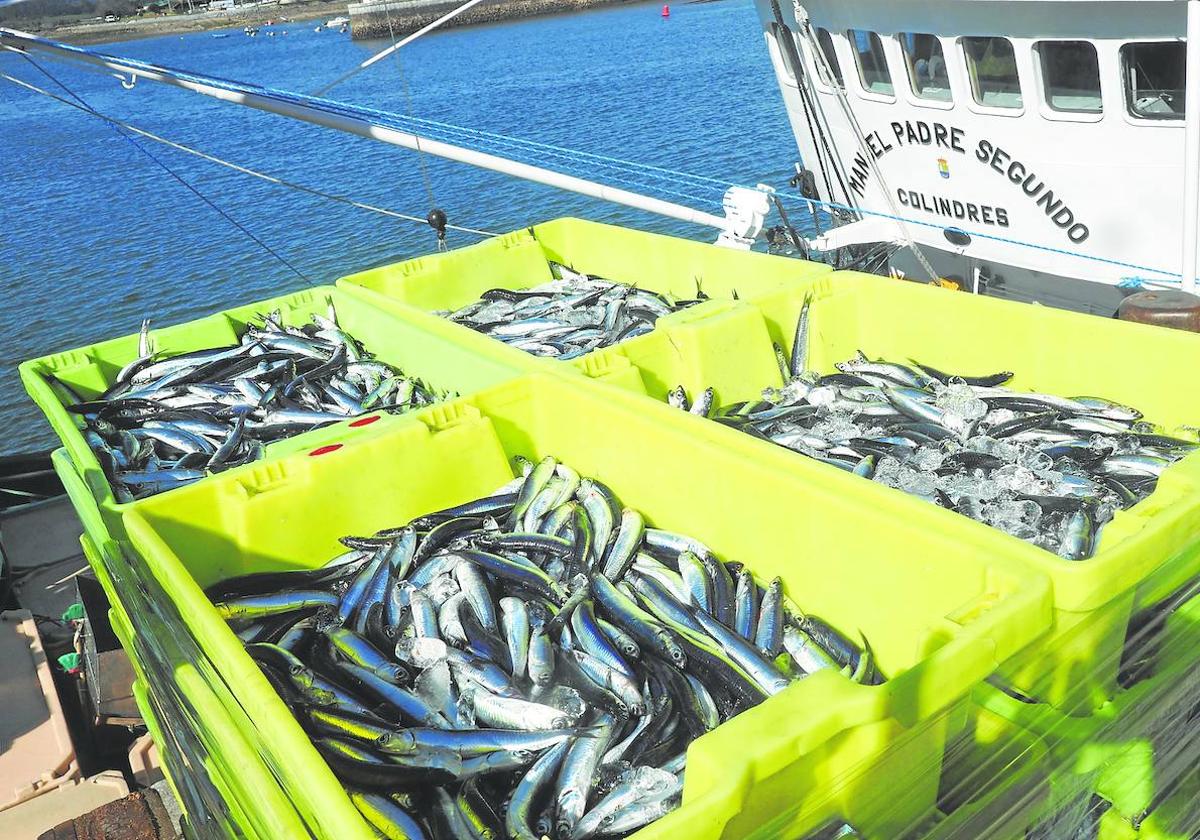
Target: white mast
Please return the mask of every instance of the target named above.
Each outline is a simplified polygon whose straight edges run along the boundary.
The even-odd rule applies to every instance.
[[[284,96],[269,90],[190,73],[185,74],[155,65],[94,53],[0,26],[0,47],[17,52],[37,51],[60,59],[98,66],[120,75],[123,85],[131,88],[138,78],[170,85],[233,104],[241,105],[466,164],[720,231],[719,244],[747,249],[761,229],[769,209],[768,188],[729,187],[724,198],[725,217],[582,178],[433,139],[379,123],[368,113],[356,113],[353,108],[310,97]]]

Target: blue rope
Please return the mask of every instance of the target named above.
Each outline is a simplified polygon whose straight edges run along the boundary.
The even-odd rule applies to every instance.
[[[427,125],[472,132],[480,136],[507,142],[511,144],[519,143],[535,148],[578,156],[579,158],[605,162],[616,166],[633,167],[660,173],[666,176],[674,176],[678,179],[695,181],[699,185],[710,185],[725,190],[729,185],[728,181],[643,163],[633,162],[611,157],[567,148],[541,142],[522,139],[477,129],[466,129],[446,123],[412,117],[414,121]]]
[[[1074,257],[1138,271],[1164,275],[1168,280],[1148,280],[1145,282],[1180,282],[1181,273],[1158,269],[1035,243],[1031,243],[986,233],[972,231],[954,226],[950,226],[971,236],[1066,256]],[[945,230],[948,226],[922,220],[897,216],[886,213],[801,196],[802,200],[834,209],[876,216],[904,223]],[[1144,278],[1128,277],[1122,279],[1121,283],[1133,282],[1139,287]]]
[[[431,139],[468,139],[477,146],[489,146],[523,154],[527,163],[535,153],[541,156],[535,160],[552,159],[568,163],[578,168],[574,175],[598,170],[606,171],[629,188],[652,191],[701,204],[719,202],[730,182],[669,169],[566,148],[394,113],[223,78],[198,74],[134,59],[119,57],[39,39],[40,43],[53,44],[56,49],[117,62],[133,68],[166,74],[182,80],[215,87],[239,94],[259,94],[339,116],[362,120],[411,134],[435,135]]]
[[[726,181],[670,169],[454,125],[433,120],[423,119],[222,78],[197,74],[133,59],[121,58],[35,38],[60,50],[123,63],[131,67],[167,74],[182,80],[218,87],[239,94],[260,94],[327,113],[366,121],[411,134],[440,134],[442,138],[469,139],[477,144],[529,155],[534,153],[581,167],[587,172],[598,169],[606,171],[629,186],[702,204],[715,200],[714,196],[700,197],[693,190],[723,191],[732,184]],[[973,237],[1133,270],[1142,274],[1162,275],[1163,280],[1148,280],[1139,276],[1124,277],[1118,285],[1126,288],[1140,287],[1143,282],[1180,283],[1180,273],[981,232],[963,230]],[[869,215],[944,231],[946,225],[800,196],[804,201],[830,209]]]

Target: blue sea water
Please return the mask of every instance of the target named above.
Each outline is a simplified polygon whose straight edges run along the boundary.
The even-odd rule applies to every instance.
[[[18,383],[19,361],[136,331],[143,317],[163,326],[336,278],[346,273],[431,251],[437,244],[429,228],[363,211],[254,179],[156,144],[145,146],[296,269],[273,257],[99,119],[0,80],[0,425],[6,436],[0,451],[14,452],[53,445],[50,429]],[[383,61],[332,92],[342,101],[741,183],[784,183],[797,155],[752,3],[746,0],[673,5],[670,19],[661,19],[658,4],[638,4],[433,33],[404,49],[401,62]],[[422,162],[436,203],[454,223],[502,232],[566,214],[708,239],[711,232],[526,182],[234,106],[143,80],[127,91],[114,78],[58,63],[41,64],[96,110],[229,160],[329,192],[421,217],[431,208]],[[275,38],[197,34],[131,41],[92,49],[292,91],[312,91],[384,46],[294,22],[277,26]],[[0,55],[0,70],[65,95],[51,80],[19,56]],[[696,197],[693,206],[720,214],[713,192],[674,187]],[[450,232],[450,246],[468,245],[476,237]]]

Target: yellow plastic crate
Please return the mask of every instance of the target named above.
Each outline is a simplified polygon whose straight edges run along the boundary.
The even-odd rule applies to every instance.
[[[417,515],[486,494],[513,476],[511,458],[554,456],[609,485],[624,504],[641,511],[654,525],[691,534],[729,560],[743,560],[761,580],[780,575],[797,604],[851,633],[865,632],[889,681],[880,687],[860,686],[829,670],[813,675],[696,741],[689,751],[683,807],[640,832],[637,838],[795,837],[839,813],[875,835],[888,838],[934,811],[948,712],[975,684],[1045,631],[1050,617],[1050,591],[1046,578],[997,552],[978,533],[949,535],[862,505],[757,457],[750,438],[714,446],[688,433],[669,408],[643,403],[632,409],[614,406],[610,390],[584,387],[574,377],[532,376],[417,413],[418,422],[393,426],[338,449],[296,455],[147,500],[125,516],[130,541],[255,726],[256,746],[316,836],[341,840],[371,835],[300,727],[204,596],[202,588],[224,578],[253,571],[317,566],[341,550],[336,538],[402,523]]]
[[[1200,773],[1194,772],[1176,786],[1172,793],[1148,813],[1135,821],[1122,817],[1116,809],[1110,809],[1101,817],[1097,840],[1194,840],[1200,821]]]
[[[82,551],[108,598],[110,622],[148,695],[137,703],[145,716],[152,694],[155,723],[165,718],[172,722],[171,741],[163,739],[148,719],[147,725],[161,750],[175,757],[175,769],[185,766],[199,776],[187,783],[220,792],[227,815],[210,814],[207,820],[226,827],[223,837],[300,838],[309,836],[293,806],[252,749],[246,732],[253,729],[247,717],[206,660],[199,655],[184,626],[153,579],[138,574],[124,559],[117,544],[111,541],[98,548],[91,534],[103,530],[97,507],[73,470],[65,450],[57,450],[51,458],[86,530],[80,539]],[[170,780],[180,802],[196,801],[194,793],[185,798],[176,783],[181,779],[176,771]],[[190,754],[181,750],[180,743],[185,740],[191,745]],[[198,815],[190,814],[194,830],[199,831]]]
[[[587,274],[630,284],[680,299],[694,299],[702,292],[709,300],[657,320],[656,331],[738,306],[738,301],[753,300],[830,273],[831,268],[825,264],[724,248],[688,240],[571,218],[561,218],[445,253],[422,257],[353,274],[339,279],[336,286],[390,311],[402,311],[410,315],[455,310],[478,299],[483,292],[493,288],[526,289],[552,280],[551,261]],[[425,327],[487,358],[522,367],[523,371],[570,370],[568,363],[535,356],[437,316],[425,314]],[[621,346],[639,344],[644,336],[625,341]]]
[[[199,349],[238,344],[247,324],[274,310],[279,310],[283,323],[292,327],[309,323],[313,313],[325,315],[329,301],[335,305],[340,325],[379,359],[425,381],[437,393],[466,394],[517,376],[520,369],[478,356],[454,342],[428,332],[403,317],[383,311],[332,286],[322,286],[234,308],[187,323],[153,329],[150,334],[155,350],[166,358]],[[121,538],[120,512],[130,505],[117,503],[100,464],[83,437],[83,420],[65,409],[71,398],[54,382],[64,383],[85,399],[93,399],[113,384],[121,368],[138,357],[139,334],[133,334],[22,363],[19,371],[26,390],[45,415],[98,504],[105,529],[114,537]],[[309,448],[319,441],[346,440],[366,428],[360,416],[271,443],[266,448],[266,459]]]
[[[238,838],[304,838],[310,836],[275,779],[271,777],[235,723],[236,705],[214,676],[202,677],[195,655],[190,660],[171,644],[179,633],[140,618],[141,631],[137,631],[126,610],[115,603],[109,615],[115,633],[131,659],[137,680],[145,689],[145,697],[134,697],[154,740],[168,761],[171,785],[186,810],[193,831],[199,835]],[[171,661],[154,661],[145,645],[160,646]],[[84,546],[91,556],[98,554],[85,535]],[[225,703],[218,699],[218,693],[225,693]]]
[[[1200,706],[1200,596],[1196,596],[1171,613],[1154,644],[1145,675],[1087,717],[1071,716],[1046,704],[1023,702],[988,684],[976,686],[967,715],[968,726],[948,744],[942,788],[995,792],[1010,788],[1015,780],[1006,774],[980,776],[954,759],[961,754],[1003,755],[1014,744],[1031,739],[1040,755],[1038,768],[1043,779],[1036,808],[1027,812],[1026,825],[1036,837],[1076,836],[1074,832],[1089,820],[1099,821],[1102,838],[1137,837],[1140,829],[1146,837],[1172,837],[1168,825],[1179,831],[1200,826],[1200,804],[1193,802],[1189,818],[1183,801],[1197,792],[1195,761],[1200,742],[1192,716]],[[1108,808],[1102,815],[1095,805],[1094,796]]]
[[[758,398],[763,388],[783,384],[772,345],[778,342],[790,356],[796,323],[804,296],[811,291],[809,354],[811,368],[827,373],[861,349],[866,355],[903,362],[911,358],[949,372],[980,375],[1001,370],[1014,371],[1011,388],[1069,396],[1094,394],[1132,405],[1168,429],[1200,422],[1200,392],[1186,385],[1186,371],[1200,364],[1200,336],[850,272],[836,272],[764,298],[594,353],[573,363],[588,377],[661,402],[677,384],[694,394],[713,386],[717,405]],[[982,524],[763,441],[754,440],[753,456],[818,482],[867,510],[884,508],[934,529],[979,541],[986,551],[1018,555],[1054,581],[1055,632],[1004,669],[1005,679],[1030,696],[1085,713],[1105,702],[1115,692],[1116,662],[1131,612],[1161,599],[1200,570],[1200,455],[1196,452],[1165,470],[1153,495],[1105,525],[1095,556],[1083,561],[1069,562]],[[684,416],[688,434],[726,443],[747,435],[714,422]]]

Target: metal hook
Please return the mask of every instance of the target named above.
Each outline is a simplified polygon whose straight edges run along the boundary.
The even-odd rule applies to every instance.
[[[122,88],[126,90],[130,90],[134,89],[137,79],[136,74],[130,73],[127,81],[123,74],[117,73],[113,73],[114,77],[120,82]]]

